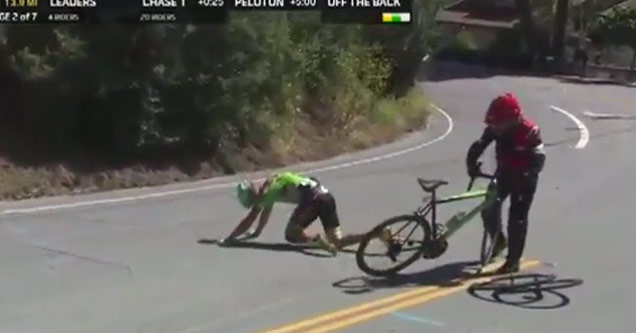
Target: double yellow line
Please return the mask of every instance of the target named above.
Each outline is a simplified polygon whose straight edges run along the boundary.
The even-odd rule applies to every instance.
[[[456,285],[448,287],[442,286],[430,286],[418,288],[391,296],[333,312],[274,329],[262,333],[318,333],[329,332],[356,324],[401,309],[429,302],[435,299],[466,289],[473,284],[489,281],[493,277],[468,277],[455,280]],[[541,263],[533,259],[532,261],[526,261],[521,264],[521,269],[526,269]]]

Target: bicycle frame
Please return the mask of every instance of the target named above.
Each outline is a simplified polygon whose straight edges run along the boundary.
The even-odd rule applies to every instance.
[[[436,191],[430,192],[431,196],[426,205],[418,208],[414,214],[426,217],[430,212],[431,216],[430,220],[433,238],[438,238],[437,230],[439,226],[437,219],[437,206],[441,204],[460,201],[482,197],[487,198],[467,213],[463,212],[458,213],[464,215],[453,221],[458,215],[456,214],[444,223],[446,230],[442,237],[448,238],[451,236],[469,221],[482,211],[492,204],[497,199],[497,186],[496,179],[489,176],[491,185],[484,189],[471,190],[474,179],[471,180],[468,190],[466,192],[438,199]],[[450,225],[451,220],[454,224]]]

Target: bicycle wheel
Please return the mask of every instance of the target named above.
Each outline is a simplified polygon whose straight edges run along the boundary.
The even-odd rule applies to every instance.
[[[422,256],[425,249],[425,245],[430,241],[431,235],[430,227],[425,219],[417,215],[402,215],[390,218],[381,223],[364,236],[356,252],[356,262],[359,268],[368,275],[375,276],[391,276],[402,270],[410,265]],[[388,258],[395,262],[395,257],[401,253],[405,252],[404,245],[414,246],[406,260],[402,262],[385,269],[381,269],[373,267],[367,262],[367,258],[374,257],[365,255],[365,251],[369,245],[373,240],[379,240],[387,250],[381,257]],[[380,240],[378,236],[385,230],[391,231],[391,227],[394,227],[401,223],[405,225],[399,229],[398,233],[404,230],[408,230],[408,235],[404,240],[400,239],[393,241],[388,245]],[[417,239],[410,238],[417,229],[422,231],[422,235]],[[396,235],[391,232],[391,236],[393,239]]]

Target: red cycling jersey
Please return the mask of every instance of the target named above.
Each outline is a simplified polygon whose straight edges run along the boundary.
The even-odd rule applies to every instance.
[[[473,165],[486,148],[492,141],[496,141],[496,153],[498,168],[520,171],[534,170],[538,173],[542,170],[545,157],[543,150],[543,144],[539,127],[531,120],[523,116],[521,120],[516,126],[506,133],[502,134],[498,134],[488,127],[484,131],[480,139],[473,143],[469,150],[467,160],[468,165]]]

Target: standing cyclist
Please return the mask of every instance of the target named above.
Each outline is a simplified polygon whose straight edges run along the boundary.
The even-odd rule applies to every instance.
[[[468,150],[466,161],[469,176],[474,177],[480,172],[477,161],[489,144],[494,141],[496,142],[497,169],[495,173],[498,184],[499,195],[494,204],[482,212],[482,216],[485,230],[494,237],[497,232],[496,239],[495,256],[499,255],[506,246],[506,239],[502,230],[501,211],[503,201],[510,195],[511,201],[509,210],[508,229],[509,244],[506,262],[497,270],[497,274],[515,272],[519,271],[519,264],[525,245],[528,223],[529,212],[538,183],[538,175],[543,169],[545,161],[545,154],[539,128],[533,121],[523,114],[519,101],[515,95],[507,93],[495,98],[491,103],[486,114],[485,121],[487,126],[483,132],[481,138],[473,143]]]
[[[230,241],[243,234],[250,228],[256,218],[260,215],[259,223],[256,228],[248,237],[253,238],[258,237],[268,222],[274,203],[279,202],[295,204],[296,207],[289,219],[285,232],[285,239],[291,243],[308,243],[316,245],[331,252],[334,256],[338,249],[361,242],[363,235],[354,234],[343,236],[338,216],[334,197],[317,179],[290,172],[279,172],[268,178],[258,189],[252,182],[244,181],[237,185],[237,197],[242,206],[251,210],[230,235],[223,242]],[[329,242],[324,241],[319,234],[312,236],[306,234],[305,229],[318,218],[321,220],[323,228]]]

